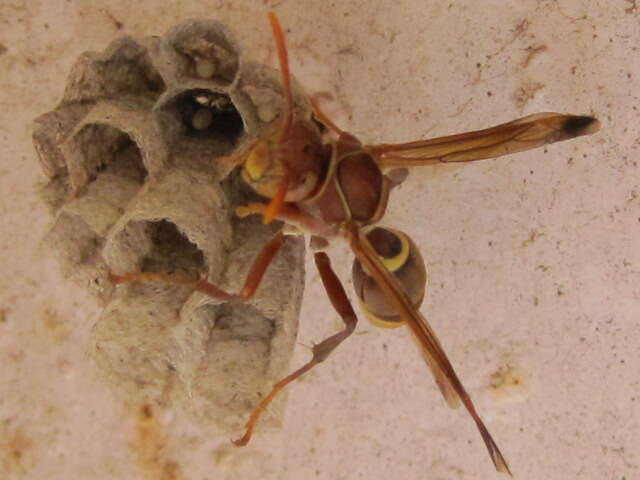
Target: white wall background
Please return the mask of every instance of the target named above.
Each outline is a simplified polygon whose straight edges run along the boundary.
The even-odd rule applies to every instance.
[[[472,421],[461,411],[448,411],[405,331],[381,331],[366,324],[327,362],[291,389],[283,431],[258,438],[249,448],[231,452],[226,443],[168,414],[149,433],[95,378],[82,348],[99,310],[84,293],[60,278],[55,262],[36,251],[50,219],[34,190],[43,179],[30,140],[32,118],[53,108],[61,96],[69,68],[82,50],[101,50],[116,36],[158,34],[187,17],[213,17],[230,24],[243,44],[246,58],[275,64],[274,47],[265,12],[275,9],[287,31],[293,73],[311,91],[329,91],[336,100],[326,108],[342,126],[367,141],[404,141],[471,130],[542,110],[594,114],[604,123],[598,135],[507,158],[464,166],[417,169],[394,195],[385,222],[413,235],[429,262],[432,287],[423,307],[518,478],[630,480],[640,476],[640,254],[639,243],[640,217],[638,92],[640,88],[640,8],[631,0],[451,1],[396,0],[324,2],[307,0],[249,1],[1,0],[0,15],[0,477],[11,479],[149,478],[176,479],[497,479]],[[309,263],[308,288],[301,318],[300,342],[308,344],[331,333],[339,324]],[[340,275],[349,283],[350,259],[345,246],[333,250]],[[506,385],[495,390],[496,372],[511,372]],[[295,365],[305,361],[309,353],[301,345],[294,356]]]

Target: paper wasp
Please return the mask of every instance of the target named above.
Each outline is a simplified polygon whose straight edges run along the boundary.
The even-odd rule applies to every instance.
[[[593,117],[546,113],[532,115],[486,129],[438,138],[407,143],[364,145],[354,136],[340,129],[315,106],[311,119],[299,113],[294,103],[284,34],[274,13],[269,13],[269,19],[273,30],[281,70],[284,104],[270,131],[249,147],[227,159],[237,165],[245,182],[260,195],[268,199],[268,203],[251,203],[236,210],[238,216],[262,215],[266,224],[275,219],[310,235],[316,265],[331,303],[344,322],[344,329],[313,346],[311,360],[275,384],[253,412],[246,425],[246,433],[234,444],[246,446],[260,417],[274,397],[287,385],[326,359],[338,345],[353,333],[357,322],[356,314],[324,250],[331,240],[342,239],[348,243],[356,257],[353,268],[353,283],[364,313],[376,325],[386,327],[405,325],[410,329],[439,388],[450,407],[464,406],[476,424],[497,470],[510,473],[507,463],[481,419],[434,332],[419,310],[425,292],[426,276],[424,263],[417,247],[405,233],[376,225],[384,216],[390,191],[399,181],[396,169],[451,162],[466,162],[497,157],[592,133],[598,130],[600,123]],[[115,283],[133,281],[159,281],[188,285],[213,297],[233,301],[243,301],[253,296],[272,260],[286,239],[286,231],[280,230],[263,248],[251,268],[241,291],[237,294],[229,294],[205,280],[193,281],[176,276],[144,272],[110,276]]]

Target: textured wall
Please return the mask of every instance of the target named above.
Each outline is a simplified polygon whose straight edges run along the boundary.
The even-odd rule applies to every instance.
[[[31,140],[33,118],[53,108],[62,96],[66,76],[79,53],[102,49],[117,36],[161,34],[183,18],[217,18],[233,28],[249,59],[276,64],[273,45],[265,11],[274,7],[287,31],[293,71],[309,92],[326,91],[334,96],[325,109],[346,129],[369,141],[403,141],[469,130],[542,110],[594,114],[604,122],[598,135],[500,160],[461,166],[418,169],[393,195],[385,222],[409,233],[422,248],[430,269],[430,290],[422,309],[433,325],[515,473],[519,478],[636,478],[640,464],[638,398],[639,229],[637,97],[640,75],[637,56],[639,9],[631,1],[577,1],[500,2],[346,1],[342,2],[156,1],[49,2],[4,0],[0,5],[0,209],[0,252],[4,274],[0,278],[0,466],[10,478],[261,478],[338,478],[475,479],[498,478],[467,415],[447,409],[405,331],[382,331],[365,324],[328,362],[291,389],[282,431],[258,438],[245,450],[229,450],[225,441],[177,414],[127,410],[96,377],[85,352],[100,307],[74,285],[61,279],[57,264],[46,255],[47,244],[38,246],[52,220],[34,191],[43,181]],[[340,325],[310,267],[298,341],[307,345],[333,332]],[[337,245],[331,252],[342,278],[349,279],[350,257],[345,247]],[[299,345],[291,364],[301,364],[310,353]]]

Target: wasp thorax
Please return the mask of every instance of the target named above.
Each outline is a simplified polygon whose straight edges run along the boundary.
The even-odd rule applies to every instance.
[[[392,229],[380,227],[374,227],[366,233],[367,239],[372,245],[382,262],[392,275],[397,279],[415,307],[419,308],[424,297],[427,279],[426,269],[421,255],[416,245],[405,233]],[[360,262],[356,260],[353,265],[352,272],[354,287],[364,312],[373,324],[380,327],[391,328],[401,325],[402,321],[398,314],[376,282],[362,266]]]

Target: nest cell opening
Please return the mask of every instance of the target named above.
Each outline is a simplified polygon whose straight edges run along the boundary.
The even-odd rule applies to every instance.
[[[256,307],[245,303],[227,303],[218,305],[206,304],[198,308],[195,313],[200,319],[211,325],[211,338],[220,341],[233,340],[248,341],[260,341],[268,345],[274,335],[275,325],[273,320],[264,316]]]
[[[177,40],[174,45],[175,51],[186,60],[186,74],[195,79],[212,80],[223,86],[229,86],[234,80],[238,70],[239,60],[235,49],[223,35],[206,29],[196,35],[188,35]]]
[[[116,128],[106,124],[88,124],[76,136],[76,140],[79,144],[83,157],[82,165],[88,176],[89,183],[95,181],[100,175],[105,174],[113,175],[142,185],[146,180],[148,172],[142,160],[142,155],[137,145],[128,134]]]
[[[104,84],[112,97],[124,94],[144,96],[156,100],[166,88],[165,84],[158,72],[153,68],[151,60],[146,49],[128,38],[124,38],[114,42],[110,48],[112,50],[111,55],[107,60],[103,61],[101,66],[104,79]]]
[[[222,137],[235,144],[243,129],[243,123],[240,115],[228,95],[212,92],[207,90],[195,89],[183,93],[177,101],[177,107],[181,115],[181,119],[187,136],[204,139],[212,137]]]
[[[177,141],[185,141],[193,147],[219,155],[229,154],[237,144],[239,138],[244,130],[244,124],[241,116],[228,95],[204,89],[190,89],[177,95],[162,107],[160,117],[169,120],[171,125],[178,125],[178,136]],[[171,127],[163,121],[165,129]]]
[[[145,222],[145,229],[147,237],[151,243],[151,248],[141,261],[141,271],[168,274],[175,274],[197,280],[206,272],[207,268],[204,253],[180,231],[172,221],[164,220]]]

